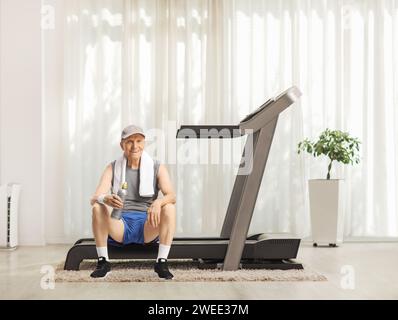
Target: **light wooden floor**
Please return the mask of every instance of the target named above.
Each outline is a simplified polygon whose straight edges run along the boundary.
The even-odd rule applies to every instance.
[[[21,247],[13,252],[0,251],[0,299],[398,299],[398,243],[346,243],[338,248],[313,248],[310,243],[304,243],[300,248],[299,255],[297,260],[326,276],[329,280],[325,282],[240,282],[186,283],[172,282],[150,283],[56,283],[54,289],[43,290],[40,285],[43,275],[40,271],[43,265],[49,265],[57,263],[64,259],[69,246],[61,245],[54,245],[43,247]],[[354,271],[354,278],[347,278],[350,271]],[[352,289],[345,287],[353,283],[356,286]]]

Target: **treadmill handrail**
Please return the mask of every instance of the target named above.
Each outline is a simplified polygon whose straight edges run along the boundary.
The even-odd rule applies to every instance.
[[[201,138],[210,139],[216,139],[242,137],[240,136],[244,135],[238,125],[182,125],[177,132],[176,139],[197,139]]]
[[[179,139],[197,139],[202,138],[211,139],[234,138],[243,136],[257,131],[264,127],[292,104],[299,99],[302,94],[296,86],[293,86],[285,91],[275,98],[272,98],[267,101],[257,109],[248,115],[241,121],[239,125],[181,125],[177,131],[176,138]]]
[[[282,93],[274,99],[269,99],[266,103],[242,120],[239,126],[243,132],[244,131],[249,129],[255,132],[266,126],[270,122],[279,116],[280,112],[281,113],[292,104],[297,101],[302,94],[300,90],[295,86],[293,86]]]

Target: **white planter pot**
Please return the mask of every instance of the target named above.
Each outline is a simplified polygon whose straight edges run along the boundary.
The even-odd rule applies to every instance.
[[[344,184],[344,180],[325,180],[320,179],[316,180],[309,180],[310,212],[311,216],[312,234],[313,241],[315,247],[319,244],[326,244],[330,246],[335,246],[343,242],[344,222],[344,194],[343,190]]]

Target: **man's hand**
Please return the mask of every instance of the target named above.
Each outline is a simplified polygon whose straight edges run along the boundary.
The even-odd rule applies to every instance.
[[[104,200],[104,204],[105,204],[112,207],[113,208],[119,209],[123,208],[123,203],[119,196],[115,194],[113,194],[105,196]]]
[[[159,224],[160,222],[161,204],[161,200],[155,200],[152,204],[148,209],[147,214],[147,219],[152,227],[156,228]]]

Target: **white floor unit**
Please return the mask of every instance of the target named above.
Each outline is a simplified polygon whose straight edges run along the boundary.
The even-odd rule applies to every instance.
[[[17,184],[10,184],[6,185],[1,185],[0,188],[0,248],[13,249],[18,246],[18,214],[19,200],[21,185]]]

